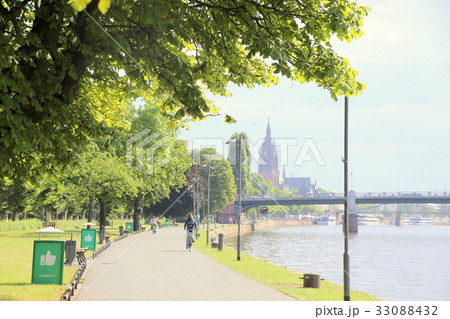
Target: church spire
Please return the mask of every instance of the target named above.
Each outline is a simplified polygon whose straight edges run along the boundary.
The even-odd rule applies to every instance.
[[[266,130],[266,139],[269,138],[271,138],[271,133],[270,122],[270,118],[268,118],[268,122]]]

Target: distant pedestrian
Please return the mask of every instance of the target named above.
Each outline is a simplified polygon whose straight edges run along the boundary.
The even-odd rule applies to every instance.
[[[151,227],[153,234],[157,233],[156,232],[157,223],[157,219],[153,216],[150,221]]]

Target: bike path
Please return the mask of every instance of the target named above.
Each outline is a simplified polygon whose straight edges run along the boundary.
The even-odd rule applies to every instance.
[[[224,266],[205,256],[193,248],[191,252],[185,249],[185,232],[180,226],[166,229],[159,229],[155,235],[151,231],[130,235],[126,238],[112,244],[104,253],[94,260],[89,260],[84,281],[77,294],[77,301],[248,301],[288,301],[294,299],[270,287],[236,272]],[[205,240],[204,237],[197,240]]]

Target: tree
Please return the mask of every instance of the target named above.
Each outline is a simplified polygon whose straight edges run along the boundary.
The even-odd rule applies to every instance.
[[[228,159],[231,165],[233,170],[233,174],[235,178],[236,184],[238,184],[239,178],[239,141],[241,141],[241,178],[242,194],[254,194],[255,192],[251,178],[251,166],[252,157],[250,149],[249,139],[245,131],[240,133],[235,133],[231,136],[231,140]]]
[[[74,182],[77,186],[77,190],[81,196],[89,199],[89,204],[88,221],[92,221],[92,207],[94,199],[98,200],[100,211],[99,215],[100,229],[103,229],[106,225],[107,209],[107,205],[113,201],[127,196],[134,196],[137,192],[137,183],[132,177],[130,168],[119,158],[114,154],[113,150],[108,151],[101,151],[96,143],[92,143],[90,151],[79,154],[77,165],[70,171]]]
[[[254,189],[260,194],[265,195],[263,196],[278,197],[282,197],[289,196],[289,193],[281,190],[273,185],[273,182],[270,180],[265,178],[259,173],[251,173],[251,177],[253,184]]]
[[[210,185],[206,185],[206,187],[203,191],[203,195],[206,200],[208,197],[208,187],[210,192],[210,204],[214,202],[216,207],[216,210],[219,211],[229,204],[233,203],[235,199],[234,196],[237,191],[231,166],[228,161],[213,148],[203,148],[200,152],[200,156],[202,168],[199,170],[203,180],[208,181],[208,176],[209,174]]]
[[[27,213],[34,198],[35,193],[33,187],[27,181],[21,180],[11,180],[4,178],[0,180],[0,219],[8,219],[8,216],[11,212],[13,220],[17,220],[19,215]]]
[[[350,0],[283,1],[229,0],[218,1],[208,0],[166,0],[114,1],[108,11],[109,0],[84,0],[70,1],[73,7],[65,0],[41,1],[13,0],[0,2],[0,173],[4,176],[33,175],[70,161],[79,147],[88,143],[90,137],[101,136],[109,131],[111,120],[120,119],[120,106],[131,97],[144,96],[160,101],[159,108],[177,120],[186,117],[200,119],[219,110],[206,96],[207,91],[228,96],[227,87],[230,83],[249,86],[276,84],[276,76],[280,75],[302,82],[314,82],[329,91],[333,98],[341,94],[359,94],[365,87],[355,79],[357,73],[345,58],[339,56],[333,49],[330,40],[335,37],[349,41],[362,35],[362,20],[369,10]],[[225,116],[226,121],[234,121],[230,116]]]
[[[118,155],[127,159],[127,164],[132,168],[131,173],[137,184],[137,192],[133,199],[133,210],[134,230],[138,230],[140,218],[143,214],[143,208],[156,203],[169,196],[171,192],[179,189],[185,185],[186,179],[184,173],[191,164],[186,141],[176,140],[177,134],[177,126],[172,125],[167,117],[162,116],[158,108],[153,101],[147,101],[142,109],[130,109],[130,118],[131,128],[123,133],[116,143],[119,147]]]

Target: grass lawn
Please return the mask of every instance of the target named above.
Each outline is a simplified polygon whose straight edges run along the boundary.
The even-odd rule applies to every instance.
[[[59,301],[70,283],[73,279],[78,267],[64,267],[63,285],[45,285],[31,284],[32,272],[33,248],[33,242],[39,239],[39,234],[34,230],[25,230],[21,231],[4,231],[0,232],[0,245],[1,249],[0,260],[0,300],[21,301]],[[63,241],[70,240],[72,232],[73,240],[77,240],[77,248],[80,247],[81,228],[59,228],[65,231],[62,235],[61,240]],[[106,228],[106,233],[111,235],[111,240],[119,234],[118,228],[120,224],[118,221],[115,228],[109,227]],[[46,233],[41,235],[41,240],[59,240],[59,234]],[[86,252],[86,257],[92,257],[92,251]]]
[[[194,242],[195,248],[207,256],[213,259],[227,267],[274,288],[301,301],[342,301],[344,293],[342,286],[322,280],[319,289],[307,288],[303,288],[303,280],[298,278],[303,276],[297,272],[241,252],[241,261],[236,261],[236,250],[226,247],[221,251],[205,244],[203,240]],[[351,301],[368,301],[379,300],[374,296],[351,290]],[[202,239],[206,234],[205,230],[200,230]]]

